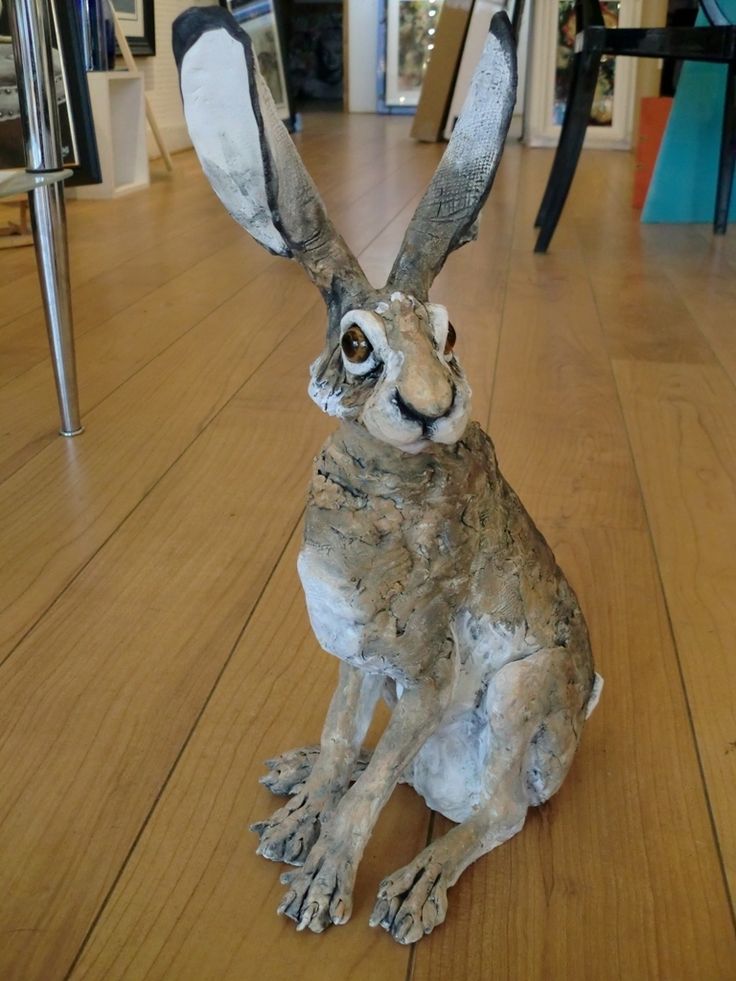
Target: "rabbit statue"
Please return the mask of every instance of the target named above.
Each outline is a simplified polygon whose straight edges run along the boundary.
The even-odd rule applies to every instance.
[[[288,889],[278,910],[314,933],[348,921],[357,867],[380,811],[401,780],[458,825],[381,883],[371,920],[404,944],[417,941],[446,918],[447,892],[468,865],[521,830],[528,807],[542,803],[558,790],[571,764],[585,721],[600,691],[581,610],[548,545],[499,471],[491,441],[470,418],[470,389],[453,349],[456,335],[444,307],[429,301],[429,288],[449,253],[475,236],[476,219],[494,180],[515,101],[515,44],[506,14],[495,17],[462,114],[429,188],[413,216],[385,288],[374,289],[326,215],[322,202],[275,110],[246,35],[226,11],[217,7],[186,10],[174,24],[174,43],[186,120],[199,160],[214,190],[233,217],[273,254],[296,258],[323,294],[328,313],[326,347],[311,367],[310,396],[341,423],[314,462],[299,569],[311,622],[320,646],[340,659],[339,681],[329,708],[319,748],[296,749],[268,762],[267,788],[292,798],[269,819],[256,824],[260,855],[298,867],[281,877]],[[392,707],[391,717],[371,756],[360,748],[379,697]]]

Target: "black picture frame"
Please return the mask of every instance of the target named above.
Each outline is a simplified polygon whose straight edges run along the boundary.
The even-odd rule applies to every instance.
[[[282,12],[279,0],[218,0],[219,4],[231,13],[242,30],[249,34],[262,72],[273,95],[279,117],[289,130],[293,132],[296,127],[296,118],[294,112],[294,105],[284,58],[286,50],[285,36]],[[261,60],[266,52],[261,49],[259,39],[263,33],[263,28],[269,26],[275,40],[275,45],[270,53],[272,57],[271,72]],[[272,73],[278,75],[278,85],[271,85],[271,79]],[[257,32],[252,30],[257,24],[262,29]]]
[[[100,183],[102,179],[101,170],[83,56],[81,23],[76,5],[64,0],[49,0],[49,10],[52,20],[52,37],[61,60],[64,94],[59,113],[61,128],[63,165],[73,171],[73,175],[66,181],[66,185],[83,185]],[[9,140],[0,140],[1,166],[24,168],[26,164],[22,129],[19,119],[13,121],[8,132]],[[9,24],[5,10],[0,28],[9,32]]]
[[[72,166],[73,176],[65,182],[67,186],[87,185],[101,183],[102,176],[83,54],[82,26],[77,5],[63,0],[51,0],[58,31],[58,44],[64,62],[67,96],[71,109],[70,113],[77,150],[77,160]]]
[[[155,56],[156,49],[154,0],[110,0],[111,4],[114,9],[132,54],[136,57]],[[129,16],[132,8],[135,13],[133,17]]]

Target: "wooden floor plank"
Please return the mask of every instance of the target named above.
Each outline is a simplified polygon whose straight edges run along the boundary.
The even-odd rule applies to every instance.
[[[193,186],[188,196],[174,184],[163,182],[153,188],[150,195],[141,192],[105,203],[102,209],[91,210],[91,202],[68,203],[69,235],[75,246],[69,250],[71,278],[75,288],[116,265],[164,242],[178,228],[182,212],[192,224],[210,211],[209,194],[204,183]],[[22,278],[0,284],[0,325],[4,325],[38,306],[40,302],[36,270],[33,264]],[[114,233],[115,244],[107,248],[100,247]],[[156,221],[144,221],[140,218],[147,213]]]
[[[75,338],[80,392],[80,409],[85,425],[95,425],[89,413],[125,381],[152,361],[212,312],[214,295],[223,304],[274,264],[266,252],[252,247],[241,234],[228,246],[218,250],[212,242],[209,254],[194,266],[137,301],[133,298],[120,313]],[[50,360],[46,357],[0,389],[0,418],[17,420],[17,424],[0,434],[0,482],[10,476],[41,449],[57,440],[58,408]],[[233,317],[232,331],[239,330],[239,319]],[[29,352],[27,343],[23,351],[24,358]],[[247,302],[247,292],[241,302]]]
[[[732,380],[736,385],[736,332],[733,328],[734,314],[736,307],[736,256],[730,258],[721,238],[714,236],[700,252],[688,258],[684,256],[677,261],[668,260],[664,265],[673,290],[681,297],[698,329],[707,340],[716,356]]]
[[[515,487],[524,487],[524,499],[536,519],[566,520],[591,526],[644,528],[644,520],[638,488],[623,430],[609,363],[600,334],[595,305],[587,277],[573,265],[555,255],[540,257],[514,251],[508,277],[506,311],[500,345],[498,376],[491,416],[491,435],[495,439],[500,462]]]
[[[731,286],[736,269],[720,239],[701,226],[649,227],[642,239],[642,254],[635,258],[624,245],[615,245],[612,257],[592,244],[592,232],[584,232],[584,256],[615,377],[661,575],[707,789],[733,903],[736,892],[736,831],[732,817],[736,810],[736,760],[730,751],[736,729],[736,711],[730,693],[736,682],[730,649],[731,625],[736,614],[736,584],[727,529],[736,527],[736,389],[736,353],[731,326],[736,320],[736,293]]]
[[[8,653],[59,593],[231,397],[283,338],[286,324],[293,325],[315,298],[311,286],[296,267],[277,268],[271,263],[263,273],[140,371],[89,415],[87,432],[73,441],[54,441],[0,486],[0,500],[5,519],[0,532],[0,548],[8,561],[0,571],[0,591],[4,598],[0,619],[0,659]],[[250,314],[242,329],[232,327],[241,319],[244,305]]]
[[[736,531],[736,390],[719,366],[662,364],[617,361],[614,368],[641,482],[689,702],[712,809],[732,897],[736,897],[736,684],[736,661],[733,655],[733,633],[736,620],[736,571],[733,560]]]
[[[129,316],[131,307],[170,282],[183,277],[199,263],[241,238],[235,225],[224,212],[218,213],[212,209],[208,220],[199,222],[192,228],[184,227],[169,240],[139,254],[109,270],[74,288],[74,334],[76,343],[90,329],[111,319],[122,312]],[[3,362],[0,368],[0,387],[4,385],[48,358],[48,345],[43,310],[38,306],[2,328]]]

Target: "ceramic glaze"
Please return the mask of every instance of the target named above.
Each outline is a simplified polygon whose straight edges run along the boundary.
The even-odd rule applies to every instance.
[[[299,568],[313,631],[323,649],[340,660],[339,682],[330,704],[319,747],[292,750],[268,762],[267,788],[291,798],[268,819],[255,825],[261,856],[298,866],[281,878],[288,888],[278,911],[316,933],[350,918],[355,873],[380,811],[399,781],[410,782],[429,804],[458,825],[382,882],[371,919],[402,944],[417,941],[445,919],[448,891],[469,864],[522,829],[528,807],[545,801],[558,790],[572,762],[586,718],[599,694],[586,627],[578,602],[549,547],[499,469],[491,441],[471,419],[471,392],[453,347],[455,335],[446,308],[429,300],[429,288],[449,253],[472,239],[501,156],[515,98],[515,48],[506,16],[496,15],[464,109],[435,175],[411,221],[384,288],[374,288],[333,226],[271,103],[246,36],[222,8],[195,8],[176,20],[174,40],[187,122],[206,175],[226,208],[265,248],[298,261],[321,291],[327,307],[326,346],[311,367],[309,395],[340,424],[314,461]],[[372,753],[361,748],[377,701],[383,695],[392,710],[390,720]]]

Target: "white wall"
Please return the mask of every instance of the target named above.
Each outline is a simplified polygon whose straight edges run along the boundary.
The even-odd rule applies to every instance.
[[[190,6],[209,6],[217,0],[155,0],[156,56],[136,59],[136,63],[144,78],[145,90],[168,148],[171,152],[191,146],[182,112],[177,70],[171,47],[171,27],[176,16]],[[147,136],[149,155],[153,157],[160,155],[149,129]]]
[[[375,112],[377,108],[378,15],[379,5],[384,0],[348,0],[347,6],[348,22],[348,107],[350,112]]]

